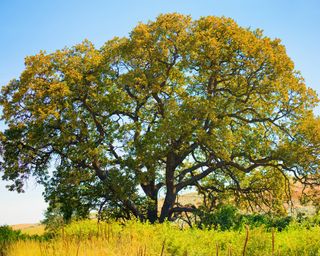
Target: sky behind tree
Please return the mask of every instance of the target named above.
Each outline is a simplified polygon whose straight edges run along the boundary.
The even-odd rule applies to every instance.
[[[94,0],[90,1],[78,0],[57,0],[53,1],[45,0],[20,1],[16,0],[0,0],[0,85],[4,85],[14,78],[18,78],[24,67],[24,58],[29,55],[33,55],[43,50],[49,53],[61,48],[72,46],[86,39],[94,43],[96,47],[102,46],[104,42],[116,36],[126,36],[138,22],[145,22],[155,19],[160,13],[177,12],[189,15],[194,19],[209,15],[232,17],[242,27],[260,28],[264,30],[265,35],[275,38],[280,38],[287,49],[288,54],[294,62],[296,69],[300,70],[308,86],[316,90],[320,95],[320,29],[320,1],[314,0],[303,1],[299,0],[267,0],[260,1],[248,0],[129,0],[116,1]],[[43,217],[43,213],[46,207],[41,195],[42,188],[29,181],[26,193],[22,195],[15,192],[8,192],[5,188],[6,182],[0,181],[0,224],[29,223],[37,222]],[[319,107],[316,112],[320,114]],[[1,129],[5,128],[2,123]]]

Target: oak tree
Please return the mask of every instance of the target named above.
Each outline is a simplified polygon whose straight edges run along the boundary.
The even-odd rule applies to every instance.
[[[154,21],[138,24],[126,38],[114,38],[107,42],[98,50],[87,40],[75,46],[50,53],[41,52],[25,59],[25,69],[20,76],[2,88],[1,103],[3,110],[2,118],[7,126],[1,134],[1,170],[4,179],[14,181],[9,188],[22,191],[25,179],[33,175],[41,183],[48,185],[48,201],[51,187],[68,194],[68,185],[72,195],[77,195],[77,190],[93,192],[96,186],[100,192],[90,198],[109,200],[125,214],[153,222],[173,219],[178,213],[194,211],[195,206],[178,204],[177,197],[185,188],[196,188],[200,191],[213,191],[217,193],[231,193],[248,207],[278,207],[282,202],[289,183],[296,180],[308,185],[319,184],[320,121],[312,112],[318,101],[316,93],[305,85],[303,78],[295,69],[293,64],[280,40],[264,36],[261,30],[252,30],[238,26],[231,18],[207,16],[194,21],[188,16],[174,13],[161,15]],[[163,203],[159,204],[159,195],[163,195]]]

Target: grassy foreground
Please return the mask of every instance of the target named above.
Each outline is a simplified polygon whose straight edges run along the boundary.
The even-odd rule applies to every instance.
[[[309,228],[292,225],[284,231],[280,232],[268,232],[261,228],[256,228],[248,231],[244,230],[240,232],[236,231],[223,231],[191,229],[187,228],[182,230],[170,223],[152,225],[131,221],[122,224],[117,222],[97,224],[97,221],[84,221],[73,223],[62,229],[57,237],[50,240],[22,240],[12,243],[7,254],[9,256],[57,256],[84,255],[88,256],[113,255],[135,255],[139,256],[156,255],[174,255],[189,256],[194,255],[198,256],[219,255],[309,255],[320,255],[320,227],[313,227]]]

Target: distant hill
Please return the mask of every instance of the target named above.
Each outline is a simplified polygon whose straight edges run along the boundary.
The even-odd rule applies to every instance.
[[[39,235],[43,234],[45,230],[45,226],[41,224],[37,223],[39,224],[19,224],[11,225],[11,227],[15,230],[21,230],[22,232],[23,233],[31,235],[37,234]]]

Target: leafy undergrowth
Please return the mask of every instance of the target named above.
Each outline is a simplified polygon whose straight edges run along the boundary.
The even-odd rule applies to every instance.
[[[276,231],[268,232],[262,227],[256,228],[246,231],[223,231],[192,229],[188,228],[182,230],[174,224],[169,223],[152,225],[131,221],[124,224],[115,222],[98,224],[96,221],[87,221],[75,222],[61,229],[57,235],[51,239],[22,239],[12,243],[6,255],[11,256],[54,256],[75,255],[80,256],[84,255],[89,256],[93,255],[97,256],[102,255],[134,255],[138,256],[159,255],[196,256],[223,255],[320,255],[320,242],[319,237],[320,231],[320,227],[304,227],[296,224],[292,224],[281,232]]]

